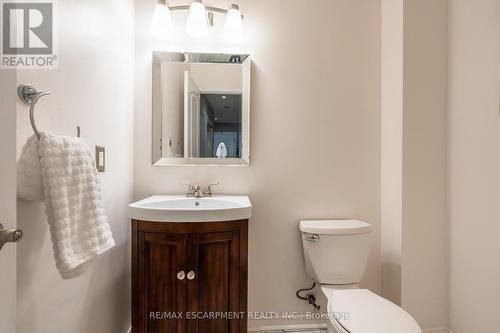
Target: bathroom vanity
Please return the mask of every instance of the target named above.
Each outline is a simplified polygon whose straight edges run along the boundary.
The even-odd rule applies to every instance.
[[[129,215],[132,219],[132,333],[159,332],[189,332],[246,333],[247,329],[246,310],[247,312],[248,220],[251,214],[251,204],[246,196],[222,196],[207,198],[187,198],[183,196],[156,196],[129,205]]]

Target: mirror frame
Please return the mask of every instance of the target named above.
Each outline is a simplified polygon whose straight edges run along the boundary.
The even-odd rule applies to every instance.
[[[151,157],[153,166],[162,167],[191,166],[250,166],[250,150],[251,92],[251,67],[252,65],[250,55],[246,54],[195,53],[185,52],[162,52],[154,51],[152,57],[152,94]],[[242,95],[242,144],[243,150],[241,158],[181,158],[163,157],[160,143],[155,143],[155,136],[162,133],[162,121],[163,113],[161,99],[161,64],[165,62],[178,63],[211,63],[216,64],[221,63],[241,65],[243,70],[243,65],[247,64],[248,68],[248,77],[243,76],[243,80],[247,80],[248,90],[248,97],[246,98]],[[234,63],[229,60],[234,56],[239,56],[242,61],[238,63]]]

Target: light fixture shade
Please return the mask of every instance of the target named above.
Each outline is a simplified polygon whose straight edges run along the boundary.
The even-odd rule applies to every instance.
[[[243,28],[242,17],[238,5],[232,4],[227,14],[224,29],[224,35],[226,39],[233,41],[237,41],[241,39],[243,34]]]
[[[208,23],[206,11],[205,7],[201,1],[193,1],[190,7],[187,20],[186,28],[186,32],[191,36],[196,38],[200,38],[205,37],[208,33]]]
[[[168,6],[164,3],[160,2],[156,6],[153,14],[151,28],[151,33],[155,35],[162,36],[167,33],[171,26],[171,21],[170,10]]]

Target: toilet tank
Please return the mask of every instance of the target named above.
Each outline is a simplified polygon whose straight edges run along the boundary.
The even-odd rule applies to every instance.
[[[312,279],[321,284],[355,284],[360,282],[365,269],[370,250],[371,225],[357,220],[306,220],[300,222],[300,228],[302,235],[303,250],[307,273]]]

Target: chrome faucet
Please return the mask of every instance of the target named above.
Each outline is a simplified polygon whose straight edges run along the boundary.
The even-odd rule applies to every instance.
[[[187,197],[193,197],[198,198],[207,197],[211,197],[213,196],[212,187],[213,186],[219,185],[219,183],[214,183],[207,185],[203,191],[202,192],[200,185],[196,184],[193,185],[189,184],[181,183],[181,185],[185,185],[188,186],[188,190],[186,194]]]
[[[193,187],[194,192],[193,193],[193,197],[198,198],[202,198],[204,196],[202,191],[200,185],[196,184]]]

